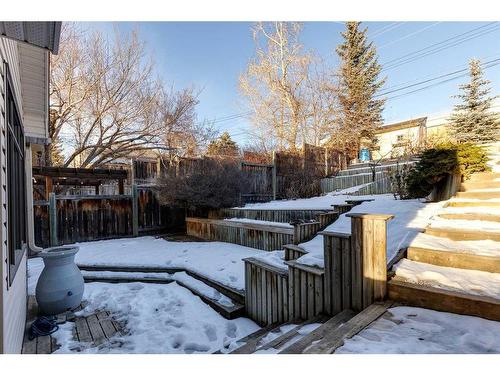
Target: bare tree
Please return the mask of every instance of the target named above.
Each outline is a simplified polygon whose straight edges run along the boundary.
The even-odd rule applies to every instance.
[[[306,107],[304,103],[304,88],[311,57],[308,53],[304,52],[298,37],[303,26],[299,23],[271,22],[269,23],[258,23],[252,28],[254,40],[256,44],[256,56],[250,62],[245,73],[240,76],[239,84],[241,92],[247,99],[249,104],[253,111],[253,122],[256,129],[253,134],[263,142],[275,138],[278,149],[288,148],[294,151],[302,137],[301,128],[305,125]]]
[[[156,150],[167,147],[165,134],[176,126],[185,127],[195,119],[194,110],[198,101],[192,90],[174,91],[166,93],[160,80],[154,76],[152,59],[146,55],[144,43],[140,40],[136,31],[126,36],[115,31],[115,38],[111,41],[106,40],[102,34],[96,31],[89,33],[82,32],[70,25],[64,39],[61,43],[60,52],[52,61],[51,80],[51,136],[56,139],[60,137],[65,141],[67,154],[64,162],[64,166],[98,167],[114,160],[149,150]]]

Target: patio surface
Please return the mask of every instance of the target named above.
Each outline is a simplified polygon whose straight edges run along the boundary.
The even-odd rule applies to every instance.
[[[72,320],[74,321],[75,325],[73,332],[74,339],[79,342],[85,343],[91,347],[95,347],[110,339],[113,335],[122,335],[122,329],[118,323],[110,318],[109,313],[105,311],[97,311],[87,316],[74,316]],[[51,354],[59,348],[55,338],[51,335],[47,336],[41,336],[29,341],[29,330],[33,321],[37,318],[38,312],[38,307],[34,296],[28,296],[28,305],[27,318],[22,350],[22,354]],[[57,319],[65,320],[67,315],[70,318],[71,313],[68,315],[61,314]],[[84,303],[83,303],[72,312],[77,312],[84,308]]]

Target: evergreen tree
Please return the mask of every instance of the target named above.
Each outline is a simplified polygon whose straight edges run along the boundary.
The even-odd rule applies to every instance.
[[[470,82],[459,86],[461,93],[453,97],[461,99],[462,103],[455,105],[454,110],[450,118],[451,127],[451,131],[455,139],[460,142],[488,143],[499,139],[500,123],[498,118],[495,114],[491,112],[491,104],[496,98],[488,95],[490,94],[489,80],[484,79],[480,61],[476,59],[472,59],[469,64],[469,68]]]
[[[373,142],[375,138],[375,130],[383,123],[382,112],[384,107],[385,99],[375,97],[376,93],[384,84],[386,78],[378,79],[382,68],[378,61],[376,49],[372,42],[367,42],[367,28],[360,30],[360,22],[346,22],[346,31],[341,33],[344,40],[336,49],[338,55],[341,61],[339,87],[339,102],[340,106],[339,131],[333,136],[339,138],[336,142],[342,144],[351,157],[356,157],[360,146],[360,139],[365,138]]]
[[[239,156],[239,149],[236,143],[231,138],[228,132],[224,132],[219,138],[213,141],[208,145],[207,154],[209,156],[214,156],[226,158],[235,158]]]

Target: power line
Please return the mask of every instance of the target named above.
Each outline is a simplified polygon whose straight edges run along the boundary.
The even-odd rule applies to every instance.
[[[404,22],[393,22],[390,24],[386,25],[378,30],[376,30],[374,34],[370,36],[372,39],[384,34],[395,29],[396,28],[402,26],[403,23],[404,25]]]
[[[402,40],[404,40],[418,34],[443,22],[439,21],[424,27],[411,33],[399,38],[395,40],[384,44],[376,48],[378,50],[382,49],[388,46],[396,43]]]
[[[388,101],[403,97],[411,94],[425,90],[431,88],[453,81],[460,78],[468,76],[468,73],[467,73],[451,78],[422,87],[408,92],[390,97],[385,100]],[[484,69],[487,69],[491,67],[496,66],[500,64],[500,61],[496,61],[496,62],[491,64],[487,66],[483,66]]]
[[[432,54],[434,54],[455,46],[498,30],[500,25],[495,22],[470,30],[467,32],[459,34],[455,36],[421,49],[407,54],[395,59],[389,61],[383,64],[385,66],[381,71],[386,71],[400,66],[417,60]],[[486,28],[487,27],[489,29],[478,31],[478,30]],[[496,24],[490,28],[493,24]]]
[[[407,85],[403,87],[386,90],[374,96],[374,97],[378,97],[386,95],[392,93],[404,90],[440,79],[460,73],[468,72],[468,67],[463,69],[457,70],[428,79],[415,83]],[[500,57],[486,62],[481,64],[485,69],[496,65],[500,64]],[[464,76],[463,74],[457,77],[454,77],[454,79]]]

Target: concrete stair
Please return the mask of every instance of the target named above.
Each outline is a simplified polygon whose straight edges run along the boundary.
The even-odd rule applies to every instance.
[[[456,195],[457,199],[458,198],[479,199],[484,200],[499,198],[500,198],[500,188],[499,190],[493,191],[484,191],[472,190],[461,192],[457,192]]]

